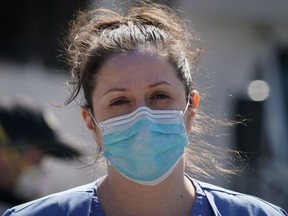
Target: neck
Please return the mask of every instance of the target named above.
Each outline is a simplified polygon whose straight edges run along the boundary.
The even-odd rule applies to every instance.
[[[141,212],[145,215],[184,215],[189,214],[193,203],[195,192],[192,184],[184,175],[184,161],[182,158],[173,171],[165,180],[154,186],[148,186],[135,183],[127,179],[120,174],[112,167],[108,166],[108,174],[100,185],[98,190],[100,201],[107,215],[111,214],[115,216],[115,212],[111,211],[114,208],[118,214],[122,210],[124,215],[137,215]],[[189,212],[184,214],[182,211]],[[178,210],[182,210],[180,214]],[[111,202],[114,205],[111,207]]]

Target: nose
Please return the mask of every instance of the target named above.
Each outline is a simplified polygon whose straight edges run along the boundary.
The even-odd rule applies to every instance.
[[[141,96],[141,97],[138,95],[137,99],[134,100],[134,105],[132,109],[134,109],[129,111],[133,111],[140,107],[144,107],[143,106],[147,107],[151,109],[151,107],[149,105],[149,100],[144,97],[146,96]]]
[[[143,97],[139,97],[136,102],[135,105],[135,109],[136,109],[142,106],[148,106],[148,104],[145,98]]]

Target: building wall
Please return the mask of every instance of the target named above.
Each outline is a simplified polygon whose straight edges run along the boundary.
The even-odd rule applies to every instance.
[[[261,103],[263,107],[262,121],[258,127],[260,133],[258,137],[250,137],[247,132],[245,139],[248,143],[252,139],[259,148],[259,152],[253,153],[253,157],[258,158],[253,163],[249,160],[250,164],[242,175],[231,178],[223,176],[216,181],[217,184],[239,191],[259,196],[287,209],[287,200],[288,190],[284,182],[288,180],[287,172],[288,168],[288,160],[284,158],[283,154],[287,153],[287,132],[286,113],[283,105],[284,97],[282,92],[280,72],[278,66],[275,62],[276,53],[279,47],[287,47],[288,43],[288,9],[287,2],[275,1],[265,1],[241,2],[221,0],[216,3],[208,0],[200,1],[187,1],[180,2],[180,8],[184,8],[183,16],[191,20],[204,42],[204,54],[201,62],[200,77],[196,79],[200,84],[205,93],[205,99],[200,108],[204,109],[209,113],[213,113],[217,116],[234,118],[236,109],[235,105],[237,101],[252,101],[248,94],[247,89],[252,80],[259,79],[264,79],[270,87],[270,96]],[[211,144],[215,143],[229,148],[236,149],[238,140],[236,140],[237,128],[233,128],[227,135],[208,139]],[[270,153],[263,153],[265,147],[272,149]]]

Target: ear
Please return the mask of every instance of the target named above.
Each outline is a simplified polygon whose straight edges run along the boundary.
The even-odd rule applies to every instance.
[[[194,117],[195,117],[197,109],[198,109],[200,102],[200,96],[197,90],[194,90],[190,92],[189,99],[189,104],[190,102],[188,109],[189,116],[188,119],[188,124],[187,131],[190,132],[192,131]]]
[[[90,108],[86,107],[82,107],[81,110],[82,117],[84,121],[86,124],[87,129],[90,131],[94,138],[96,142],[99,146],[101,152],[104,147],[103,146],[103,145],[100,133],[98,128],[95,124],[91,115]]]
[[[95,128],[94,124],[90,111],[88,107],[81,107],[81,114],[84,121],[88,130],[94,134],[95,134]]]
[[[189,104],[190,102],[189,107],[189,113],[193,118],[196,114],[196,112],[199,106],[200,102],[200,96],[197,90],[192,90],[190,93]]]

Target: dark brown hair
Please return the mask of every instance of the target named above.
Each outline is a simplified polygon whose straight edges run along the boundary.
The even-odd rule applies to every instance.
[[[199,47],[197,47],[199,39],[197,35],[188,29],[184,22],[179,18],[173,10],[166,6],[157,4],[140,2],[139,5],[132,7],[123,15],[110,10],[101,8],[79,13],[76,18],[71,24],[71,28],[67,40],[67,55],[73,79],[70,83],[73,87],[70,98],[68,99],[67,104],[74,100],[77,97],[82,87],[86,105],[92,106],[91,99],[91,95],[97,82],[97,72],[104,62],[112,55],[116,53],[129,53],[136,50],[165,57],[174,65],[179,77],[186,89],[187,95],[192,88],[191,69],[194,67],[200,53]]]

